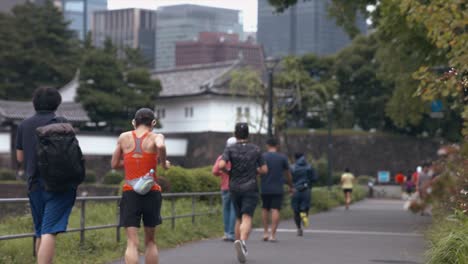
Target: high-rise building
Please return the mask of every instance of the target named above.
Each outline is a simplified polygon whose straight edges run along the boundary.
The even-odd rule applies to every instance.
[[[268,0],[258,0],[258,30],[257,32],[258,42],[263,45],[266,56],[301,55],[307,53],[314,53],[318,55],[325,55],[335,53],[350,43],[350,39],[347,34],[340,26],[336,25],[335,19],[328,16],[328,6],[331,0],[318,0],[298,1],[296,5],[286,10],[282,13],[276,13],[274,9],[268,2]],[[362,34],[367,34],[367,26],[364,17],[358,16],[356,23]]]
[[[102,47],[106,38],[110,38],[114,45],[122,49],[126,47],[137,48],[141,51],[143,56],[150,62],[150,66],[154,68],[155,53],[156,47],[155,43],[156,39],[156,11],[140,9],[122,9],[118,10],[114,10],[98,11],[94,13],[94,16],[92,28],[93,44],[98,47]]]
[[[240,41],[238,34],[233,34],[214,32],[201,32],[197,41],[182,41],[176,43],[176,67],[200,64],[210,64],[218,62],[222,62],[239,59],[241,56],[244,64],[259,68],[263,67],[263,52],[261,46],[248,41]]]
[[[197,38],[199,32],[221,32],[238,34],[242,39],[243,26],[240,20],[240,11],[236,10],[202,6],[185,4],[183,5],[178,5],[162,7],[158,9],[157,22],[156,49],[156,68],[161,69],[170,68],[175,66],[175,45],[177,41],[182,41],[193,40]]]
[[[69,28],[76,32],[78,39],[84,39],[87,33],[90,31],[94,12],[102,10],[107,10],[107,0],[62,0],[62,7],[65,19],[70,22]]]

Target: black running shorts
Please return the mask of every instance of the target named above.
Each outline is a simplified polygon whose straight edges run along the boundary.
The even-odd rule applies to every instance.
[[[253,217],[258,201],[259,196],[257,192],[231,192],[231,199],[233,203],[237,219],[241,219],[243,214],[246,214],[252,217]]]
[[[345,193],[352,193],[353,189],[351,188],[344,188],[343,191]]]
[[[263,194],[261,195],[262,201],[262,208],[265,209],[269,210],[272,209],[276,209],[280,210],[282,206],[283,196],[283,194]]]
[[[120,204],[120,226],[125,227],[140,227],[141,220],[143,219],[144,227],[154,227],[162,223],[161,215],[160,215],[162,200],[162,194],[158,191],[151,191],[145,195],[140,195],[133,191],[123,191],[122,198]]]

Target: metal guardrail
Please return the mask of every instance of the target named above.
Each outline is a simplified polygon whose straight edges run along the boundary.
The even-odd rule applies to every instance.
[[[176,219],[187,218],[192,218],[192,224],[194,224],[197,216],[211,215],[217,213],[213,206],[213,197],[220,196],[220,192],[196,192],[192,193],[168,193],[162,194],[163,199],[170,199],[171,215],[162,217],[163,220],[171,220],[171,228],[174,229],[176,225]],[[114,224],[101,225],[97,226],[86,226],[86,203],[90,201],[110,202],[115,201],[118,209],[121,196],[91,196],[87,197],[77,197],[76,199],[75,206],[80,204],[80,227],[67,229],[66,233],[80,232],[80,245],[83,245],[85,240],[85,231],[114,228],[116,229],[116,241],[120,242],[121,237],[120,232],[121,227],[119,225],[120,210],[116,209],[116,223]],[[176,210],[175,206],[176,202],[176,198],[191,198],[192,204],[190,213],[180,215],[176,215]],[[36,238],[34,233],[24,233],[20,234],[6,235],[0,236],[0,241],[24,238],[33,238],[33,255],[36,256],[35,248]],[[205,212],[196,212],[196,197],[209,197],[209,211]],[[28,203],[30,199],[26,198],[0,198],[0,204]]]

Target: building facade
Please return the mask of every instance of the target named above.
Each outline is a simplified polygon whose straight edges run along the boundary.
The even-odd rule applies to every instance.
[[[121,9],[119,10],[114,10],[98,11],[94,13],[93,25],[92,26],[93,44],[98,47],[102,47],[106,38],[110,38],[114,45],[122,49],[126,47],[137,48],[139,49],[144,57],[149,63],[151,67],[155,67],[156,47],[156,11],[140,9]]]
[[[232,89],[229,84],[232,71],[244,66],[241,60],[192,66],[152,72],[152,78],[161,80],[162,90],[156,102],[156,113],[163,127],[157,131],[168,134],[175,133],[222,132],[233,132],[235,123],[240,121],[248,122],[252,132],[266,133],[266,121],[265,112],[257,98],[249,97],[245,92]]]
[[[156,69],[165,69],[175,67],[175,46],[177,41],[185,41],[197,39],[199,32],[221,32],[238,34],[242,38],[243,27],[240,21],[239,11],[235,10],[186,4],[184,5],[178,5],[163,7],[159,8],[157,17],[156,54]]]
[[[263,45],[266,56],[302,55],[308,53],[313,53],[319,55],[326,55],[335,53],[349,44],[351,40],[347,34],[340,26],[336,25],[335,19],[328,16],[328,6],[331,0],[318,0],[300,1],[294,6],[286,10],[282,13],[276,13],[274,9],[268,2],[268,0],[258,0],[258,30],[257,32],[258,42]],[[356,23],[362,34],[367,34],[367,25],[364,17],[358,16]]]
[[[214,32],[201,32],[196,41],[186,41],[176,42],[175,54],[177,67],[200,64],[204,64],[234,60],[242,56],[245,63],[256,68],[261,68],[263,65],[263,52],[261,46],[248,41],[242,42],[237,34],[233,34]]]
[[[103,10],[107,10],[107,0],[62,0],[62,8],[65,19],[70,22],[69,28],[76,32],[78,38],[82,40],[86,37],[87,33],[91,30],[91,26],[93,23],[93,13],[97,11]]]

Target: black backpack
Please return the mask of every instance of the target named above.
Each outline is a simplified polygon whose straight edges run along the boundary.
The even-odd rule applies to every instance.
[[[63,192],[75,188],[84,181],[85,175],[85,164],[81,149],[72,126],[68,123],[53,123],[36,129],[37,141],[37,168],[41,177],[44,181],[46,191],[57,192]],[[58,121],[58,118],[53,120]]]

